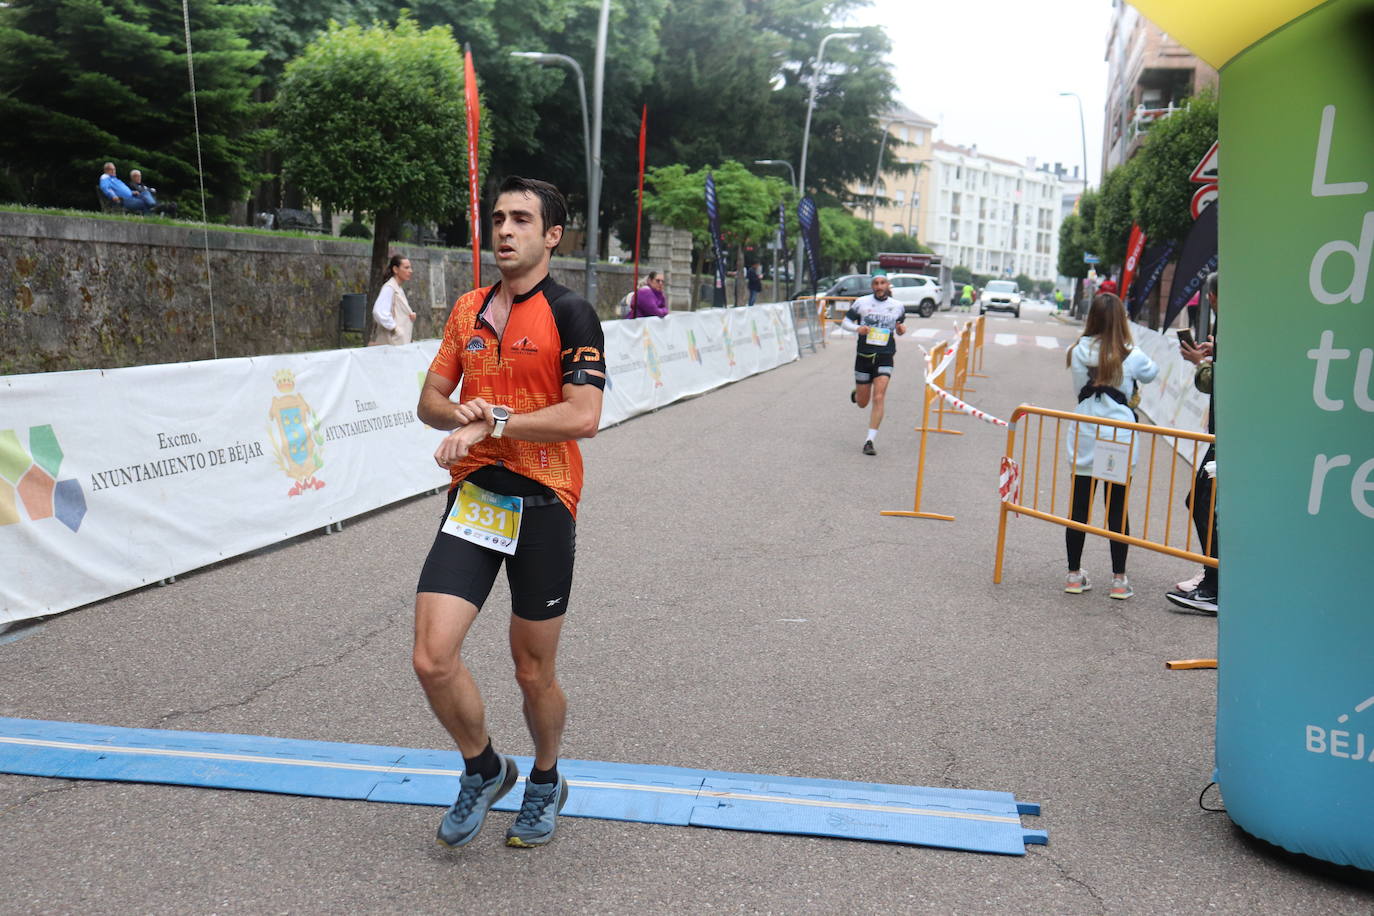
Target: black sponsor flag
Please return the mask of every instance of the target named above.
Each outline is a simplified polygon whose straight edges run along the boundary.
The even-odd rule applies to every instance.
[[[798,203],[798,213],[802,240],[814,294],[817,290],[819,277],[820,235],[816,206],[812,198],[806,197]]]
[[[1195,222],[1182,248],[1175,271],[1166,316],[1162,326],[1166,328],[1170,326],[1177,315],[1194,295],[1198,294],[1208,274],[1216,270],[1218,262],[1218,201],[1206,207]]]
[[[1129,314],[1132,318],[1136,318],[1143,304],[1158,283],[1175,249],[1174,243],[1166,242],[1148,248],[1142,256],[1137,278],[1133,285],[1128,303]]]
[[[708,172],[705,181],[705,197],[709,229],[715,263],[715,276],[712,303],[714,307],[723,307],[725,303],[725,282],[726,276],[725,259],[720,240],[719,211],[713,174]]]
[[[778,234],[779,253],[784,264],[790,264],[788,257],[788,251],[785,220],[785,208],[784,203],[780,201],[778,207],[778,223],[779,227]]]

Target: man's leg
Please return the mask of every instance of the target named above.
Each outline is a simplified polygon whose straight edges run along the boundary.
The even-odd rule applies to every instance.
[[[858,382],[854,390],[854,397],[855,403],[861,408],[868,408],[874,387],[872,382]]]
[[[416,596],[415,633],[413,665],[432,710],[466,757],[475,757],[485,749],[488,739],[485,722],[483,701],[474,678],[461,659],[461,646],[478,612],[478,608],[470,602],[452,595],[420,591]]]
[[[885,394],[891,377],[880,373],[874,380],[872,386],[872,407],[870,423],[870,430],[876,432],[879,428],[885,413]]]
[[[535,748],[534,767],[545,770],[556,766],[566,719],[566,698],[556,678],[556,658],[564,616],[544,620],[529,620],[512,615],[510,627],[510,645],[517,681],[523,693],[523,713]]]

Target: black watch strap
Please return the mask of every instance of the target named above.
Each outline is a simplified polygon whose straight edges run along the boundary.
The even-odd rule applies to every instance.
[[[564,374],[564,384],[581,385],[592,385],[604,391],[606,380],[603,376],[595,375],[585,369],[580,368]]]

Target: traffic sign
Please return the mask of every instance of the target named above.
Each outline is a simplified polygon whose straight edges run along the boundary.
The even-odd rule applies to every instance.
[[[1217,182],[1219,173],[1218,168],[1218,141],[1214,143],[1190,175],[1190,182],[1204,185]]]
[[[1083,261],[1087,264],[1095,264],[1100,263],[1100,259],[1098,256],[1085,252],[1083,256]]]
[[[1192,217],[1195,221],[1205,208],[1216,201],[1218,196],[1218,185],[1215,181],[1201,186],[1195,192],[1190,203],[1190,212]]]

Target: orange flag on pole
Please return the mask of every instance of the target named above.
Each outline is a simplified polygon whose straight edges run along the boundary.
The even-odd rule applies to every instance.
[[[465,46],[465,99],[467,134],[470,233],[472,242],[472,256],[473,288],[481,288],[481,228],[479,182],[479,154],[478,143],[480,119],[480,105],[473,61],[470,46]]]

